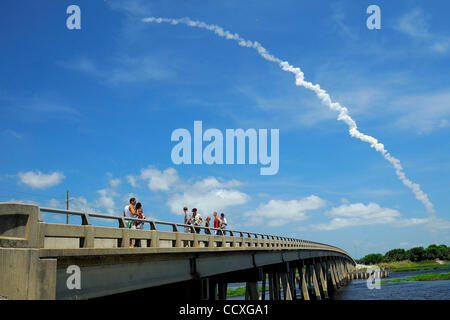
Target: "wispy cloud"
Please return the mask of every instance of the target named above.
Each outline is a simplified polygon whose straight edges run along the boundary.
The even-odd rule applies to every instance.
[[[98,79],[104,84],[114,86],[126,84],[133,84],[156,80],[172,79],[175,75],[174,70],[164,65],[159,59],[148,55],[134,57],[126,56],[122,56],[114,59],[110,59],[107,63],[100,64],[92,59],[85,57],[73,60],[58,62],[59,65],[67,69],[77,71]]]
[[[18,172],[19,182],[29,186],[36,189],[43,189],[51,187],[60,184],[65,177],[63,173],[58,171],[49,174],[45,174],[39,171],[30,171],[26,172]]]
[[[68,104],[55,94],[46,92],[41,92],[28,97],[17,96],[13,97],[0,97],[0,114],[5,114],[6,116],[13,115],[14,119],[20,121],[33,123],[47,121],[56,119],[61,120],[78,121],[81,115],[79,109]],[[7,133],[14,135],[18,138],[20,134],[12,130],[8,130]]]
[[[345,22],[349,19],[348,18],[345,13],[344,7],[340,2],[336,2],[332,4],[332,10],[331,19],[332,25],[335,31],[341,36],[346,39],[357,40],[358,36],[355,29]]]
[[[9,137],[13,137],[17,139],[21,139],[23,136],[23,134],[11,129],[5,129],[2,133],[3,136]]]
[[[113,173],[107,172],[106,174],[109,180],[109,183],[112,188],[118,187],[121,183],[122,182],[120,178],[114,178],[112,174]]]
[[[431,19],[431,15],[425,12],[420,8],[415,8],[400,17],[395,27],[396,30],[407,35],[422,45],[426,46],[431,51],[439,53],[446,53],[450,47],[450,38],[449,36],[431,32],[430,29],[429,22]]]

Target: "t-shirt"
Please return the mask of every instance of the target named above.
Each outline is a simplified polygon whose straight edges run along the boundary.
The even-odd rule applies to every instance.
[[[220,228],[220,222],[219,217],[216,216],[214,222],[214,228]]]
[[[126,207],[124,209],[124,213],[125,217],[133,218],[134,217],[129,208],[130,205],[126,205]]]
[[[185,213],[184,218],[184,224],[187,224],[188,219],[192,217],[188,214],[190,213]],[[191,221],[188,223],[190,224],[193,222]]]
[[[227,225],[227,221],[225,217],[224,217],[220,220],[222,220],[222,226],[220,226],[224,229]]]
[[[194,225],[199,226],[202,220],[202,219],[201,215],[197,213],[194,219]]]

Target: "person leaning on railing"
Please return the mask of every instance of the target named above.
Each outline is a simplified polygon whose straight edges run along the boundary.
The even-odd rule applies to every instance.
[[[210,229],[209,231],[211,217],[207,217],[204,222],[204,227],[206,228],[205,231],[206,234],[211,234]]]
[[[222,222],[220,218],[217,216],[217,212],[213,212],[213,213],[214,218],[213,225],[215,229],[220,229],[221,227]],[[216,230],[216,235],[221,235],[224,233],[220,230]]]
[[[129,203],[130,204],[126,205],[123,211],[123,216],[129,218],[136,218],[140,215],[138,214],[135,208],[136,204],[136,200],[133,196],[133,198],[130,198]],[[133,221],[128,221],[127,226],[127,227],[132,229],[136,229],[136,223]],[[133,241],[134,240],[130,239],[130,243],[129,245],[131,249],[133,246]]]
[[[193,208],[192,211],[193,215],[192,217],[194,226],[196,233],[200,233],[200,227],[203,220],[200,214],[198,213],[196,208]]]

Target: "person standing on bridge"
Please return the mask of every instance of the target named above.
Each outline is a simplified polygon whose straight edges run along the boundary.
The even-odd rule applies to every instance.
[[[140,215],[138,214],[135,208],[136,202],[136,200],[133,196],[131,199],[130,197],[129,203],[130,204],[126,205],[123,211],[123,216],[129,218],[136,218]],[[136,223],[133,221],[128,221],[127,226],[127,227],[132,229],[136,229]],[[133,246],[133,241],[134,240],[130,239],[130,243],[129,245],[131,249]]]
[[[211,217],[208,216],[205,220],[204,223],[204,227],[206,228],[205,231],[206,234],[211,234],[209,227],[210,229],[210,223]]]
[[[215,229],[220,229],[221,227],[221,223],[222,223],[221,219],[217,216],[217,212],[213,212],[214,222],[213,220],[213,225]],[[222,235],[222,231],[220,230],[216,230],[216,235]]]
[[[200,214],[197,213],[197,209],[195,208],[193,208],[192,211],[193,215],[192,217],[195,228],[196,233],[200,233],[200,227],[203,220]]]
[[[146,216],[143,215],[143,212],[142,205],[139,201],[136,205],[136,212],[138,216],[137,217],[137,218],[142,219],[146,219]],[[136,222],[136,229],[143,229],[144,225],[144,222]]]
[[[221,219],[220,217],[221,223],[220,228],[223,229],[225,229],[227,226],[227,221],[225,217],[224,213],[221,213]]]
[[[190,225],[192,224],[191,219],[192,221],[191,216],[188,211],[188,207],[187,209],[186,205],[183,209],[184,213],[184,224],[186,225]],[[186,233],[190,233],[192,232],[192,228],[188,226],[185,226],[184,228],[184,232]],[[184,247],[189,247],[189,240],[184,240],[185,244]]]

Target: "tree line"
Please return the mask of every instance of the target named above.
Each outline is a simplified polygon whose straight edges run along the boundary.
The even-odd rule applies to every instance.
[[[371,265],[383,262],[391,262],[409,260],[415,262],[419,261],[440,259],[441,260],[450,260],[450,248],[443,244],[440,245],[432,244],[425,249],[422,247],[415,247],[408,250],[403,249],[399,248],[390,250],[383,255],[379,253],[375,253],[369,254],[360,259],[356,260],[357,263],[368,265]]]

